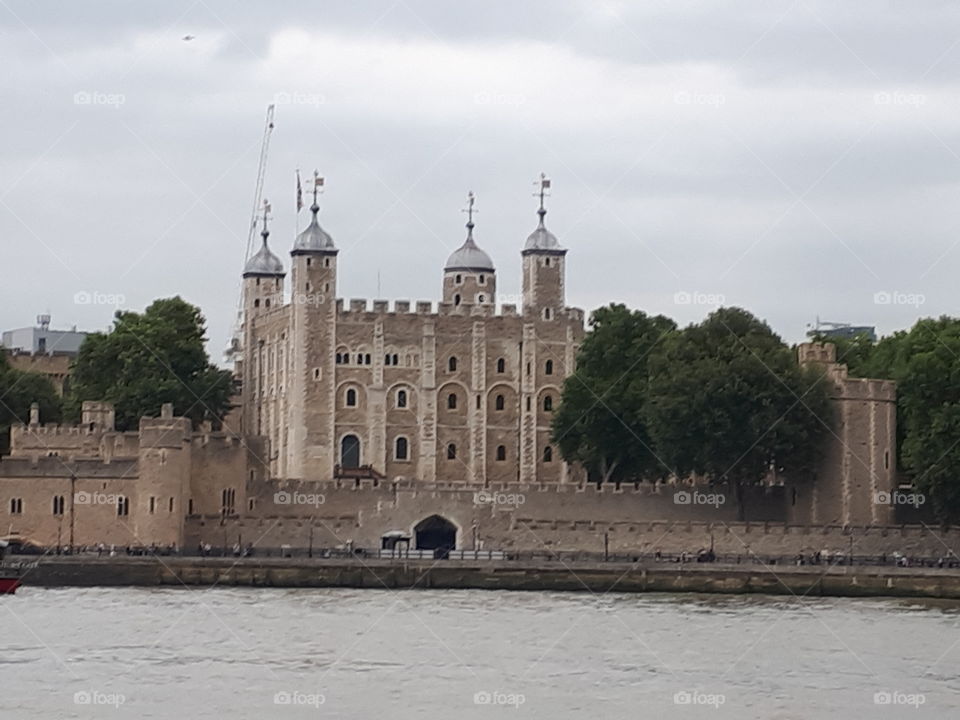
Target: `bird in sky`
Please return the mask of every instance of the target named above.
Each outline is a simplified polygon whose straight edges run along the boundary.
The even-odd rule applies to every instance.
[[[192,35],[187,35],[183,36],[182,40],[188,42],[196,38]]]

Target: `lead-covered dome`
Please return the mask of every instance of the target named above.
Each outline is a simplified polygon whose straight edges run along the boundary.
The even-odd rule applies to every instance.
[[[283,276],[285,273],[281,260],[275,255],[271,251],[268,246],[267,240],[269,233],[263,231],[262,236],[263,240],[261,248],[248,260],[244,268],[243,275],[276,276]]]
[[[540,218],[538,226],[528,237],[524,247],[524,251],[564,251],[556,237],[553,233],[546,229],[544,222],[546,211],[542,206],[538,211]]]
[[[333,252],[337,251],[331,236],[319,225],[318,218],[319,207],[315,204],[310,208],[313,215],[310,224],[296,237],[292,252],[294,254],[308,252]]]
[[[489,255],[477,246],[472,237],[472,227],[471,233],[461,247],[454,251],[449,257],[444,270],[451,271],[457,270],[464,271],[486,271],[493,272],[495,268]]]

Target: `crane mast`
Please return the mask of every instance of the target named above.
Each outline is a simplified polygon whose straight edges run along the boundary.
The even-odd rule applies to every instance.
[[[254,247],[258,217],[258,213],[261,203],[271,135],[274,128],[274,120],[275,106],[271,103],[267,109],[264,129],[259,158],[257,176],[250,223],[248,227],[248,235],[243,260],[244,267],[254,251]],[[228,365],[233,365],[240,358],[242,351],[242,335],[241,331],[243,319],[242,279],[238,287],[236,316],[230,342],[224,352],[224,362]]]

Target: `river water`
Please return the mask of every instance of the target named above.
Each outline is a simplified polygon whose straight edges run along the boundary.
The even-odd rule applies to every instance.
[[[960,607],[957,603],[730,596],[527,593],[491,591],[421,591],[237,589],[45,589],[25,587],[14,597],[1,598],[0,717],[21,720],[60,718],[169,718],[179,720],[289,718],[522,718],[738,718],[960,718]]]

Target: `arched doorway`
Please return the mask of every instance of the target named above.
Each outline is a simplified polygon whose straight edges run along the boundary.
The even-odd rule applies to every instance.
[[[444,559],[449,556],[449,551],[455,549],[457,529],[455,525],[445,518],[438,515],[433,515],[419,522],[414,528],[417,549],[434,551],[434,557]]]
[[[360,465],[360,439],[355,435],[350,434],[343,437],[341,444],[341,460],[340,464],[342,468],[358,468]]]

